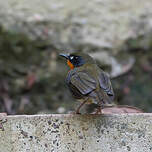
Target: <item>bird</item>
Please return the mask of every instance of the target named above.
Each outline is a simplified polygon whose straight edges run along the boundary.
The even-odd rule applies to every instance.
[[[102,113],[102,110],[104,107],[112,104],[114,99],[114,93],[109,76],[106,72],[105,72],[99,67],[94,59],[89,55],[85,53],[81,52],[74,52],[76,53],[66,54],[62,54],[64,53],[59,54],[60,56],[65,58],[69,67],[70,67],[70,70],[67,75],[66,79],[66,83],[68,87],[74,98],[81,102],[81,103],[74,113],[79,114],[80,114],[80,110],[83,105],[86,104],[90,104],[92,103],[97,105],[98,109],[96,113]]]

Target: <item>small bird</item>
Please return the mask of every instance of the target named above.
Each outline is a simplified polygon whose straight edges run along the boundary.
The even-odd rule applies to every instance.
[[[59,55],[65,58],[66,58],[68,66],[69,66],[71,70],[68,73],[66,80],[66,82],[74,98],[82,102],[78,108],[76,110],[76,114],[80,114],[80,108],[85,104],[95,103],[98,107],[97,113],[101,112],[101,111],[104,107],[105,106],[111,105],[114,99],[114,94],[110,80],[108,75],[101,69],[100,69],[93,58],[87,54],[80,52],[75,52],[77,53],[67,54],[61,54]]]

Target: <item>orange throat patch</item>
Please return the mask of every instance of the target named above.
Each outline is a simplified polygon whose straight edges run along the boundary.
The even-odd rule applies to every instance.
[[[74,69],[74,65],[68,60],[67,59],[67,63],[70,68],[70,69]]]

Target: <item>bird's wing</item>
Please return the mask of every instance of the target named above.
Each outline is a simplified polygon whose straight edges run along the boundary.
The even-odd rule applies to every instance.
[[[96,81],[90,76],[85,72],[78,72],[73,75],[72,76],[70,81],[72,84],[73,85],[84,95],[85,95],[93,91],[96,87]]]
[[[110,80],[109,76],[108,75],[108,74],[103,71],[101,71],[98,78],[99,80],[100,86],[110,97],[111,95],[111,99],[115,98],[114,97],[114,94]]]

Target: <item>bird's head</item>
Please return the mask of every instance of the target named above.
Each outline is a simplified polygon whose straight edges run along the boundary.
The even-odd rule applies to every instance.
[[[66,58],[68,66],[71,68],[69,69],[75,69],[73,68],[78,67],[82,66],[87,63],[91,64],[95,63],[95,62],[92,57],[87,54],[78,52],[70,54],[61,54],[59,55],[65,58]]]

